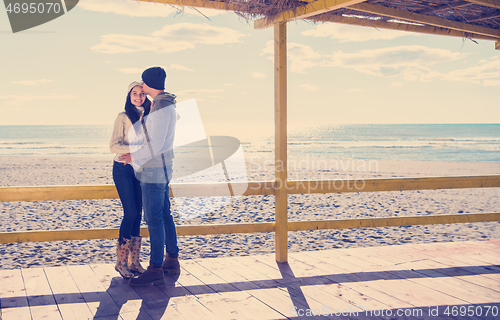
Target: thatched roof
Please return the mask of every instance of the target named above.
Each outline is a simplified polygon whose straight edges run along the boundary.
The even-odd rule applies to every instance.
[[[407,11],[418,14],[432,16],[458,22],[463,22],[474,25],[482,26],[494,29],[500,29],[500,9],[476,4],[471,2],[463,1],[448,1],[444,0],[422,1],[405,1],[387,0],[385,1],[373,0],[364,2],[371,4]],[[341,9],[330,12],[333,15],[366,15],[366,13],[354,10],[346,9]],[[390,20],[394,18],[378,15],[369,15],[384,20]]]
[[[500,2],[496,1],[497,8],[495,8],[495,1],[489,1],[492,6],[487,6],[467,1],[457,0],[453,1],[443,0],[369,0],[361,3],[371,4],[410,12],[425,15],[437,17],[453,21],[466,23],[496,29],[500,29]],[[294,10],[299,7],[309,4],[308,2],[293,0],[232,0],[226,2],[231,3],[247,16],[253,18],[261,16],[273,17],[284,11],[290,10]],[[334,15],[367,16],[384,20],[393,20],[393,18],[381,15],[371,14],[367,14],[363,12],[346,8],[343,8],[328,12],[325,16]],[[223,3],[227,1],[219,1]]]
[[[239,0],[139,0],[195,7],[202,7],[233,11],[247,19],[256,19],[255,28],[263,28],[271,26],[275,23],[300,19],[316,21],[322,21],[360,25],[417,32],[455,36],[500,41],[500,0],[365,0]]]

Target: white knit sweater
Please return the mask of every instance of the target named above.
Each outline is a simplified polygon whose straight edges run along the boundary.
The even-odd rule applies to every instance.
[[[110,142],[110,151],[116,154],[114,161],[123,163],[125,161],[119,161],[118,159],[122,154],[130,153],[128,133],[130,128],[133,126],[131,121],[125,112],[120,112],[115,121],[113,130]],[[143,114],[144,108],[140,107],[136,107],[138,113]]]

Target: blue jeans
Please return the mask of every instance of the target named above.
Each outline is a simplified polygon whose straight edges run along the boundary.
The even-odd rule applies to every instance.
[[[119,235],[120,238],[131,239],[131,237],[136,237],[140,235],[140,228],[142,208],[142,192],[140,183],[135,176],[134,171],[131,165],[127,165],[118,162],[114,162],[113,167],[113,179],[122,204],[124,215],[120,226]]]
[[[164,167],[154,168],[144,168],[141,174],[141,185],[143,194],[144,212],[145,220],[148,226],[150,237],[151,251],[150,262],[155,266],[159,266],[163,263],[165,247],[169,257],[178,257],[179,249],[177,245],[177,239],[175,223],[171,214],[169,195],[169,182],[172,176],[172,167],[170,164],[167,168],[168,181],[165,177]]]

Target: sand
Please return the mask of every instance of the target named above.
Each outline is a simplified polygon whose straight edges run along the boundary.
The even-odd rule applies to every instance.
[[[364,193],[299,195],[289,195],[289,221],[307,220],[363,218],[446,214],[498,212],[500,205],[499,188],[405,191]],[[296,251],[401,244],[496,239],[500,238],[500,222],[383,228],[289,232],[289,251]],[[306,158],[289,160],[289,179],[298,180],[340,179],[345,178],[357,179],[378,178],[478,175],[500,174],[500,163],[438,162],[416,161],[383,161],[343,160]],[[1,223],[0,232],[32,230],[50,230],[104,228],[115,228],[119,226],[122,214],[121,202],[117,200],[90,200],[0,203]],[[111,173],[112,155],[108,157],[0,157],[1,166],[0,186],[83,185],[113,184]],[[115,259],[115,240],[89,240],[6,244],[0,244],[0,269],[95,263],[112,263]],[[274,233],[250,234],[179,237],[180,259],[267,253],[274,252]],[[274,196],[253,196],[239,198],[227,206],[207,214],[188,219],[174,209],[177,225],[196,224],[270,222],[274,221]],[[269,158],[247,157],[248,179],[252,181],[273,180],[273,166]],[[144,239],[141,259],[147,262],[149,255],[149,239]],[[192,205],[195,211],[210,199],[195,199]]]

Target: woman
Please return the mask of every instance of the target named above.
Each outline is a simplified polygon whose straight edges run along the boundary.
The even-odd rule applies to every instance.
[[[140,182],[136,177],[132,166],[119,160],[120,155],[130,153],[128,133],[133,124],[149,113],[151,104],[149,100],[147,99],[140,82],[132,82],[129,86],[124,112],[119,113],[115,121],[113,132],[110,143],[110,151],[116,154],[113,165],[113,179],[123,207],[124,215],[120,226],[119,235],[117,246],[117,261],[115,267],[122,277],[128,279],[134,276],[133,272],[138,273],[144,273],[144,270],[139,261],[141,244],[140,228],[140,224],[142,216],[142,195]]]

